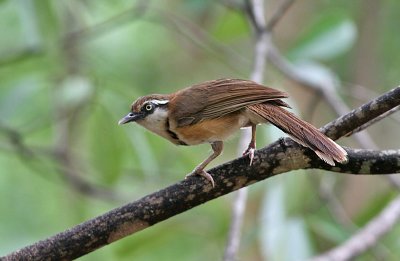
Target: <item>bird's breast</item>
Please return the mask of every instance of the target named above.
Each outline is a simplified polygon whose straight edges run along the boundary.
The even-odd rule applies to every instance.
[[[229,114],[229,115],[218,118],[201,121],[195,124],[181,127],[171,128],[171,132],[172,131],[177,134],[178,138],[182,141],[188,145],[195,145],[203,143],[208,143],[216,141],[223,141],[225,140],[239,129],[243,127],[248,126],[249,121],[247,117],[243,114],[239,113]]]

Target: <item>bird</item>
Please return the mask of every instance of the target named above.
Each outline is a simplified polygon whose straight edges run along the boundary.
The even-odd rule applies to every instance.
[[[287,93],[268,87],[249,80],[223,78],[193,85],[170,94],[153,94],[141,97],[134,101],[128,114],[118,121],[119,125],[134,122],[177,145],[191,146],[206,143],[210,144],[213,152],[190,173],[186,177],[200,175],[207,179],[214,188],[215,183],[211,175],[204,170],[207,165],[221,154],[223,150],[223,142],[241,128],[251,127],[251,139],[246,150],[243,152],[243,156],[248,156],[252,165],[256,146],[256,133],[257,125],[265,123],[273,124],[287,134],[297,143],[314,151],[318,157],[330,165],[334,166],[336,162],[343,163],[347,162],[347,152],[340,146],[309,123],[299,118],[288,110],[290,106],[281,99],[288,98]]]

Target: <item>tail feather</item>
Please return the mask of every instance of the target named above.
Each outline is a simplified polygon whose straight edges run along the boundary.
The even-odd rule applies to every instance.
[[[300,119],[292,113],[281,107],[272,104],[265,103],[248,106],[247,109],[255,114],[263,118],[268,122],[274,125],[289,135],[298,143],[311,149],[323,160],[330,165],[335,166],[335,161],[338,162],[343,163],[347,161],[347,152],[339,145],[319,131],[316,127]]]

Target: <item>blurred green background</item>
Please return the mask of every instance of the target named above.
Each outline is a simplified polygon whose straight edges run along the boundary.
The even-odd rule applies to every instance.
[[[237,8],[243,1],[179,0],[162,1],[92,0],[1,0],[0,8],[0,256],[44,238],[178,181],[209,154],[210,146],[177,147],[135,125],[118,126],[117,121],[128,112],[131,102],[140,96],[152,93],[168,93],[198,82],[223,77],[249,78],[253,61],[254,36],[246,16]],[[351,109],[398,85],[400,66],[400,2],[395,0],[332,1],[304,0],[295,3],[274,29],[273,42],[292,63],[315,81],[330,81]],[[383,177],[355,177],[310,170],[288,173],[251,186],[239,256],[239,260],[302,260],[337,246],[382,210],[398,191]],[[230,207],[233,197],[229,195],[203,205],[83,257],[79,260],[220,260],[223,253],[230,220]],[[271,65],[267,65],[265,84],[291,93],[290,103],[298,114],[318,127],[337,117],[331,108],[313,92],[293,83]],[[400,255],[400,229],[398,225],[374,247],[355,260],[396,260]],[[379,148],[399,148],[398,131],[400,116],[392,116],[367,130]],[[258,133],[258,146],[263,147],[283,134],[275,129],[263,125]],[[213,162],[213,166],[235,158],[238,135],[227,143],[224,154]],[[266,18],[270,17],[281,1],[265,0]],[[349,146],[360,146],[351,138],[344,138],[339,143]]]

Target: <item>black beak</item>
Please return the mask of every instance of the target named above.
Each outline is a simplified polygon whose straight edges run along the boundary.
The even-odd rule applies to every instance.
[[[139,120],[143,118],[143,115],[141,113],[137,113],[131,112],[125,116],[121,119],[119,120],[118,124],[120,125],[135,121]]]

